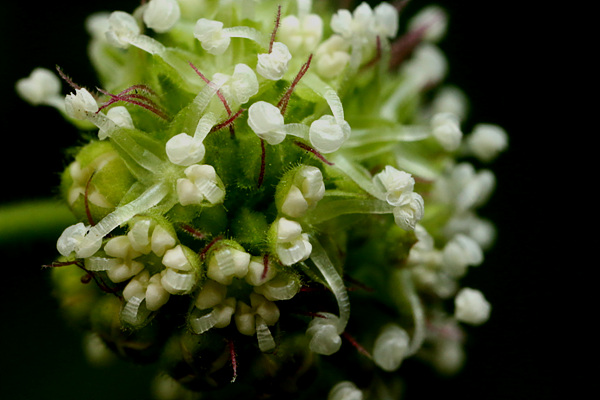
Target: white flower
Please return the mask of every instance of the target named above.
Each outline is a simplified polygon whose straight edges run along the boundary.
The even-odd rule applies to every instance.
[[[451,275],[456,277],[460,277],[464,275],[468,266],[476,266],[482,263],[483,259],[483,253],[481,248],[477,242],[471,238],[463,234],[457,234],[445,245],[442,254],[442,264],[446,271]]]
[[[61,87],[59,78],[49,70],[44,68],[35,68],[27,78],[23,78],[17,81],[16,85],[16,89],[19,95],[28,102],[33,105],[47,104],[53,102],[56,98],[60,96],[59,92]]]
[[[312,208],[323,198],[325,191],[325,187],[322,174],[318,168],[311,166],[305,166],[294,175],[293,183],[290,188],[281,206],[281,211],[285,214],[291,217],[296,218],[303,216],[308,209]]]
[[[115,258],[114,263],[107,272],[108,277],[114,282],[117,283],[123,282],[139,273],[143,270],[144,266],[142,263],[134,260],[142,254],[134,249],[128,237],[129,236],[117,236],[109,240],[104,247],[104,250],[107,255]]]
[[[323,153],[330,153],[339,149],[348,138],[350,136],[351,130],[350,125],[345,121],[340,125],[332,115],[325,115],[320,118],[312,122],[309,131],[309,140],[316,150]]]
[[[433,5],[434,6],[428,6],[422,9],[408,21],[408,30],[411,31],[424,30],[423,39],[432,42],[437,42],[443,37],[447,30],[448,18],[446,12],[441,7]]]
[[[409,347],[409,336],[407,332],[397,324],[389,324],[384,327],[376,338],[373,350],[373,358],[375,363],[381,368],[386,371],[395,371],[399,367],[407,352]]]
[[[339,35],[334,34],[320,44],[315,54],[315,67],[318,74],[324,78],[329,79],[334,78],[340,75],[350,60],[351,56],[348,52],[350,46],[346,40],[345,40]]]
[[[216,55],[223,54],[227,49],[230,43],[230,37],[223,32],[223,23],[219,21],[204,19],[206,18],[201,18],[196,23],[194,30],[194,36],[201,42],[202,48],[211,54]]]
[[[186,177],[177,179],[177,193],[180,204],[184,205],[197,204],[199,205],[207,202],[211,204],[218,204],[223,202],[225,195],[225,191],[222,187],[223,185],[216,173],[215,169],[210,165],[192,165],[184,170]]]
[[[319,313],[320,317],[315,317],[309,324],[306,334],[310,339],[309,346],[310,350],[316,353],[324,355],[330,355],[335,353],[340,349],[342,341],[338,331],[339,319],[337,316],[329,313]]]
[[[386,201],[393,206],[398,206],[404,204],[404,199],[403,197],[412,192],[415,184],[414,178],[409,173],[398,170],[391,166],[386,166],[382,171],[375,175],[374,180],[382,185],[386,193]]]
[[[292,56],[286,45],[280,42],[274,42],[270,53],[258,54],[258,61],[256,69],[259,74],[265,78],[271,80],[279,80],[284,76],[288,69],[288,65]]]
[[[274,302],[268,300],[262,295],[255,293],[250,293],[250,306],[241,301],[237,301],[237,306],[235,314],[235,320],[236,326],[239,332],[245,335],[251,336],[257,333],[258,324],[257,317],[261,317],[264,322],[268,325],[273,325],[278,321],[280,314],[278,307]]]
[[[293,15],[287,16],[281,20],[281,24],[277,32],[277,35],[280,41],[287,45],[288,49],[293,53],[300,51],[310,52],[314,50],[321,41],[323,30],[323,22],[320,16],[313,14],[309,14],[299,18]]]
[[[211,279],[224,285],[230,285],[234,277],[243,278],[247,275],[251,257],[249,253],[243,251],[230,246],[225,246],[212,253],[208,262],[207,276]]]
[[[393,212],[395,223],[403,229],[409,231],[413,230],[419,221],[423,218],[424,212],[424,202],[421,196],[418,193],[412,192],[403,197],[404,199],[402,204],[394,207]]]
[[[91,114],[97,112],[99,108],[95,98],[84,88],[74,90],[76,94],[70,93],[65,97],[65,112],[71,117],[75,119],[84,120]]]
[[[184,166],[187,166],[201,162],[203,160],[205,153],[205,147],[202,141],[192,137],[185,133],[181,133],[174,136],[166,143],[166,152],[169,159],[173,164]]]
[[[479,325],[488,320],[491,310],[491,305],[484,297],[482,293],[478,290],[469,288],[462,288],[455,297],[455,316],[457,320],[474,325]]]
[[[330,391],[328,395],[327,400],[363,400],[363,395],[362,391],[357,388],[355,384],[349,381],[343,381],[336,384]]]
[[[302,227],[298,222],[289,220],[285,218],[280,218],[275,222],[276,226],[276,253],[283,265],[288,266],[307,259],[310,255],[312,251],[312,246],[306,233],[302,233]]]
[[[431,44],[424,42],[416,47],[410,59],[403,63],[402,68],[409,82],[418,89],[430,84],[434,84],[441,81],[447,73],[448,66],[446,58],[439,48]]]
[[[127,301],[134,297],[141,299],[145,299],[146,303],[146,308],[151,311],[156,311],[165,304],[166,304],[169,299],[170,295],[163,287],[161,283],[161,274],[157,273],[150,277],[148,270],[144,270],[132,278],[123,291],[123,298]]]
[[[231,77],[223,74],[217,73],[213,75],[212,81],[217,82],[221,81],[226,82],[220,89],[227,97],[231,96],[236,103],[243,104],[247,102],[253,96],[258,93],[259,85],[255,72],[248,66],[246,64],[240,63],[235,66],[234,72]]]
[[[191,250],[184,246],[178,245],[165,252],[161,263],[167,268],[161,272],[161,284],[164,289],[171,294],[187,294],[193,289],[198,279],[193,270],[192,262],[190,259]]]
[[[472,153],[478,158],[483,161],[491,161],[502,151],[506,149],[508,145],[508,137],[505,131],[500,126],[489,124],[479,124],[474,127],[472,134],[467,139],[467,145]]]
[[[106,115],[114,124],[122,128],[135,129],[133,121],[126,107],[122,106],[117,106],[109,109]],[[108,137],[108,130],[104,126],[99,128],[98,137],[101,141],[102,140]]]
[[[374,21],[373,28],[376,34],[381,37],[394,38],[398,31],[398,23],[399,17],[397,8],[386,2],[382,2],[374,8]]]
[[[178,22],[181,15],[180,9],[177,0],[150,0],[143,14],[144,23],[150,28],[158,32],[167,32]]]
[[[285,138],[286,134],[284,126],[284,118],[279,109],[271,104],[263,101],[258,101],[250,106],[248,110],[248,123],[257,136],[266,141],[272,145],[280,144]]]
[[[62,256],[69,257],[74,251],[77,258],[83,258],[90,257],[99,250],[102,244],[102,240],[100,237],[97,241],[91,242],[87,247],[82,247],[81,244],[89,231],[89,227],[80,222],[65,229],[57,241],[57,249]]]
[[[338,10],[332,17],[330,26],[334,32],[339,34],[346,39],[352,39],[365,43],[374,37],[374,29],[375,21],[372,8],[365,2],[362,2],[351,14],[349,10],[343,9]]]
[[[109,43],[116,47],[123,48],[129,47],[131,40],[140,35],[140,28],[137,21],[131,14],[120,11],[114,11],[110,16],[108,22],[108,29],[106,33],[106,37]]]
[[[433,116],[431,120],[431,126],[433,135],[446,151],[454,151],[460,146],[461,140],[463,135],[459,125],[459,120],[457,116],[451,113],[443,112],[445,113],[439,113]]]

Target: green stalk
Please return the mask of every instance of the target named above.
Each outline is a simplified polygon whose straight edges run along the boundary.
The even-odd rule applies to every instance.
[[[62,231],[68,226],[76,222],[75,218],[67,206],[63,203],[55,199],[40,199],[36,200],[31,200],[15,203],[0,205],[0,245],[14,243],[23,240],[43,239],[56,240]]]

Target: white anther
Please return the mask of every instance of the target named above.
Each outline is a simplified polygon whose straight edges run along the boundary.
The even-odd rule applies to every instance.
[[[140,34],[140,28],[137,21],[131,14],[120,11],[114,11],[110,16],[108,22],[108,29],[106,33],[106,37],[109,43],[116,47],[123,48],[129,47],[131,41]]]
[[[166,251],[176,245],[176,239],[164,228],[160,225],[157,225],[154,229],[152,233],[151,241],[151,249],[154,254],[160,257],[164,255]]]
[[[167,267],[180,271],[192,271],[192,266],[185,253],[184,249],[182,245],[177,245],[175,248],[170,249],[165,252],[162,260],[162,264]]]
[[[474,127],[472,134],[467,137],[467,145],[471,152],[478,158],[483,161],[488,162],[494,159],[498,154],[506,149],[508,145],[508,137],[505,130],[497,125],[489,124],[479,124]]]
[[[491,310],[491,305],[484,297],[482,293],[478,290],[469,288],[462,288],[455,297],[455,312],[454,314],[457,320],[474,325],[482,324],[488,320]]]
[[[59,93],[61,87],[59,78],[54,73],[47,69],[43,68],[35,68],[28,77],[18,80],[16,84],[16,90],[21,97],[32,105],[51,104],[57,104],[57,100],[61,97]]]
[[[293,53],[300,51],[310,52],[314,50],[321,41],[323,30],[323,22],[320,16],[312,14],[299,17],[292,15],[287,16],[281,20],[281,24],[277,33],[280,40],[287,45],[288,49]]]
[[[375,34],[381,37],[385,37],[391,39],[395,37],[398,31],[398,25],[399,17],[397,8],[386,2],[382,2],[373,9],[374,15],[374,20],[373,29]]]
[[[250,296],[251,306],[255,314],[261,316],[265,322],[269,326],[273,325],[279,320],[280,312],[276,304],[272,301],[270,301],[263,296],[259,294],[255,293],[251,293]]]
[[[177,180],[177,193],[180,204],[184,206],[194,204],[198,205],[207,203],[212,204],[219,204],[223,202],[225,195],[222,183],[211,165],[203,164],[205,165],[193,165],[187,168],[184,172],[187,178],[181,178]]]
[[[315,54],[315,67],[318,74],[324,78],[329,79],[334,78],[340,75],[350,60],[351,57],[348,51],[350,47],[348,42],[339,35],[333,35],[319,45]]]
[[[325,313],[320,313],[320,317],[316,317],[310,322],[306,332],[310,339],[309,346],[310,350],[316,353],[324,355],[330,355],[335,353],[341,348],[342,340],[338,332],[339,318],[333,314]]]
[[[133,129],[135,128],[131,116],[128,111],[126,107],[122,106],[117,106],[108,110],[106,116],[117,126],[122,128]],[[99,130],[98,137],[101,141],[108,137],[109,133],[109,129],[105,126],[101,126]]]
[[[330,153],[339,149],[348,138],[350,136],[351,130],[349,125],[345,120],[340,126],[334,116],[329,115],[325,115],[320,118],[312,122],[309,131],[309,140],[316,150],[323,153]]]
[[[413,192],[415,181],[411,174],[398,170],[391,166],[387,166],[374,177],[374,181],[380,183],[383,187],[386,193],[386,201],[393,206],[397,206],[405,204],[405,199],[408,194]]]
[[[404,197],[403,203],[393,208],[393,212],[395,223],[404,230],[412,231],[420,220],[423,218],[424,212],[424,202],[422,197],[418,193],[412,192]]]
[[[132,260],[142,254],[133,248],[129,239],[127,236],[118,236],[111,239],[105,244],[104,248],[105,254],[118,260],[115,263],[107,272],[109,278],[116,283],[122,282],[134,276],[143,270],[144,267],[142,263]]]
[[[155,31],[160,33],[169,31],[180,19],[181,13],[177,0],[150,0],[148,3],[146,8],[143,13],[143,20],[146,25],[147,26]]]
[[[185,133],[181,133],[174,136],[166,143],[166,152],[169,159],[173,164],[184,166],[187,166],[201,162],[203,160],[205,153],[205,147],[202,141],[194,138]]]
[[[451,275],[456,277],[460,277],[464,275],[468,266],[477,266],[483,262],[483,251],[477,242],[471,238],[463,234],[457,234],[444,247],[442,255],[442,264],[446,271]]]
[[[276,276],[277,272],[275,268],[271,267],[266,267],[263,260],[263,257],[252,257],[248,268],[248,272],[245,278],[247,283],[253,286],[259,286],[264,284],[268,282]]]
[[[446,151],[454,151],[460,146],[461,140],[463,135],[459,124],[460,122],[457,116],[451,113],[438,113],[432,117],[431,122],[432,134],[438,141]]]
[[[281,207],[281,211],[285,214],[291,217],[296,218],[303,216],[308,209],[312,208],[323,198],[325,191],[325,187],[322,174],[318,168],[311,166],[305,166],[294,175],[294,183],[290,188]]]
[[[161,307],[169,301],[170,293],[162,286],[161,279],[161,274],[157,273],[152,276],[149,281],[148,285],[146,289],[146,306],[148,310],[152,311],[156,311]]]
[[[102,240],[101,238],[91,243],[87,246],[82,247],[83,240],[91,227],[89,227],[80,222],[65,229],[57,241],[57,249],[62,256],[69,257],[74,251],[77,258],[86,258],[91,256],[99,250],[102,244]]]
[[[275,145],[280,143],[284,140],[286,135],[284,127],[284,118],[279,109],[271,104],[263,101],[258,101],[250,106],[248,110],[248,124],[258,137],[264,140],[271,145]]]
[[[80,120],[84,120],[88,118],[89,115],[97,112],[99,108],[95,98],[84,88],[76,89],[74,94],[69,92],[65,99],[65,112],[72,118]]]
[[[227,290],[226,286],[212,280],[208,279],[204,284],[204,285],[197,296],[195,302],[196,307],[202,310],[214,307],[224,301],[226,297]]]
[[[150,235],[151,221],[148,219],[145,219],[136,221],[129,231],[127,236],[133,249],[141,253],[146,254],[151,251]]]
[[[246,103],[253,96],[258,93],[259,86],[255,71],[245,64],[241,63],[235,66],[234,72],[229,82],[229,87],[232,95],[237,103],[242,104]]]
[[[439,6],[432,5],[423,8],[409,20],[407,26],[409,31],[423,30],[424,32],[423,39],[432,42],[437,42],[445,35],[448,23],[448,18],[446,12]]]
[[[271,80],[278,80],[282,78],[288,70],[288,64],[292,57],[286,45],[280,42],[274,42],[270,53],[258,54],[258,61],[256,69],[259,74],[265,78]]]
[[[374,344],[373,355],[374,362],[381,368],[386,371],[395,371],[399,367],[407,352],[409,347],[409,335],[404,329],[399,326],[394,324],[390,324],[385,326],[379,334]]]
[[[307,259],[310,255],[312,251],[312,246],[306,233],[302,233],[302,227],[298,222],[289,220],[285,218],[280,218],[276,223],[277,235],[276,252],[282,264],[288,266],[300,261]]]
[[[232,282],[234,277],[240,278],[244,278],[248,272],[248,268],[250,263],[250,254],[230,247],[224,247],[212,253],[208,265],[207,276],[211,279],[224,285],[230,285]]]
[[[211,54],[216,55],[223,54],[227,49],[231,40],[229,36],[223,32],[223,23],[219,21],[204,19],[206,18],[201,18],[196,23],[194,30],[194,36],[201,42],[202,48]]]
[[[330,391],[328,395],[327,400],[363,400],[363,393],[357,388],[355,384],[349,381],[342,381],[335,385]]]

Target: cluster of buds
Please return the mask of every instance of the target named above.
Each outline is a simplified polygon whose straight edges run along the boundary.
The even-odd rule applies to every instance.
[[[278,394],[327,396],[333,400],[372,398],[395,390],[386,373],[397,370],[404,359],[414,356],[448,373],[461,367],[464,335],[460,324],[483,324],[490,314],[490,305],[479,291],[459,284],[469,267],[480,265],[494,237],[493,224],[477,215],[477,208],[486,202],[495,184],[490,169],[476,170],[475,164],[489,162],[508,145],[506,134],[498,125],[480,124],[464,136],[465,104],[461,91],[443,84],[447,63],[436,43],[446,30],[446,13],[437,7],[428,7],[408,21],[406,32],[399,34],[400,5],[360,3],[354,10],[335,10],[329,2],[260,0],[252,1],[148,0],[130,13],[122,11],[91,16],[86,23],[91,37],[89,53],[104,88],[92,90],[76,83],[59,68],[56,74],[41,67],[17,83],[17,91],[31,104],[52,106],[93,139],[80,147],[62,175],[61,195],[80,222],[65,229],[56,246],[61,256],[51,264],[56,293],[68,316],[99,339],[95,343],[135,362],[158,362],[164,369],[157,394],[173,399],[184,390],[221,398],[264,398]],[[61,77],[72,92],[61,95]],[[298,389],[310,381],[314,392]]]

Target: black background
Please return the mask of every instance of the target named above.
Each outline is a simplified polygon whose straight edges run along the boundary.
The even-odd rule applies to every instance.
[[[557,53],[552,39],[547,6],[529,2],[437,1],[449,11],[450,29],[441,46],[451,63],[447,81],[462,88],[471,100],[470,124],[481,122],[498,123],[510,134],[510,149],[491,165],[498,179],[496,193],[481,213],[496,222],[499,235],[496,245],[480,268],[471,270],[464,283],[482,290],[493,305],[492,317],[486,325],[468,330],[467,361],[464,371],[453,379],[444,379],[417,365],[401,370],[409,384],[409,399],[431,399],[449,396],[463,399],[557,399],[566,368],[562,358],[566,352],[564,291],[555,278],[564,267],[559,260],[565,237],[556,234],[552,219],[557,217],[545,207],[557,196],[559,190],[549,177],[554,165],[549,143],[560,128],[555,124],[544,125],[544,121],[560,118],[559,108],[547,105],[556,101],[556,93],[546,89],[556,78]],[[83,26],[84,17],[95,11],[132,10],[136,2],[107,0],[100,2],[4,2],[0,12],[0,85],[1,117],[0,150],[1,202],[21,201],[53,193],[65,161],[62,150],[78,142],[78,133],[51,108],[29,106],[14,94],[14,82],[38,66],[52,69],[57,63],[83,85],[94,86],[96,82],[86,54],[87,35]],[[120,364],[110,369],[92,368],[85,363],[78,343],[79,335],[59,319],[47,285],[47,273],[39,268],[55,255],[54,242],[35,241],[0,246],[2,264],[0,268],[0,399],[145,399],[149,368]],[[410,15],[430,1],[412,0],[406,11]]]

